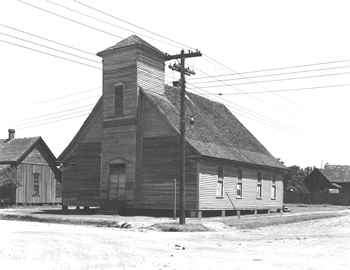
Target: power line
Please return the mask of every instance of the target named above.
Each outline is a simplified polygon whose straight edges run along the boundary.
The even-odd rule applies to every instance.
[[[229,105],[228,106],[236,110],[242,115],[246,117],[256,121],[259,122],[263,121],[266,125],[266,123],[270,125],[270,126],[274,126],[276,124],[272,124],[276,121],[262,114],[256,112],[250,109],[229,100],[221,97],[216,97],[219,99],[225,102],[227,107],[227,102]],[[195,92],[204,93],[204,95],[211,95],[213,94],[209,92],[193,85],[195,89],[199,89]],[[192,87],[191,91],[195,91]],[[187,84],[191,85],[190,83]]]
[[[216,75],[216,77],[223,77],[235,75],[243,75],[247,74],[256,73],[266,72],[280,70],[290,69],[299,68],[305,67],[322,65],[331,64],[342,63],[346,62],[350,62],[350,59],[345,59],[347,60],[339,60],[333,61],[321,62],[308,64],[289,66],[263,69],[250,71],[242,72],[238,72],[223,74]],[[199,77],[193,78],[193,80],[198,80],[206,78],[208,78],[211,76],[203,76]]]
[[[165,37],[154,32],[150,31],[149,30],[142,27],[140,27],[134,24],[131,24],[140,29],[142,29],[143,28],[144,30],[161,37],[176,43],[181,45],[185,45],[187,48],[187,45],[183,44],[171,39]],[[23,1],[19,0],[18,1],[20,2],[31,6],[39,9],[40,10],[44,11],[56,16],[60,14],[55,13],[50,11],[33,5]],[[108,14],[112,17],[116,18],[115,16]],[[94,30],[97,30],[95,29],[97,28],[93,27]],[[75,2],[80,2],[81,4],[81,1],[77,1]],[[66,19],[67,19],[67,17],[63,17]],[[88,26],[84,24],[82,24],[85,26]],[[107,31],[102,31],[105,32]],[[218,62],[217,59],[216,61]],[[90,26],[89,28],[91,28]]]
[[[100,87],[96,87],[91,89],[75,92],[74,92],[70,94],[57,97],[45,100],[39,101],[36,103],[38,104],[42,103],[46,103],[59,100],[61,99],[70,98],[68,97],[79,95],[83,93],[90,92],[100,89],[102,88]]]
[[[185,44],[181,43],[169,38],[152,31],[149,30],[145,28],[132,23],[128,21],[115,16],[111,14],[86,4],[81,1],[79,1],[73,0],[77,3],[89,9],[93,10],[106,16],[110,17],[127,24],[132,25],[132,26],[147,32],[162,38],[177,44],[183,46],[188,47],[192,48],[191,47]],[[215,60],[215,62],[219,63],[220,62],[208,56],[206,56],[210,59]],[[256,99],[259,99],[255,97],[253,97]]]
[[[94,20],[107,25],[120,29],[124,31],[130,32],[144,37],[147,38],[163,43],[176,47],[177,47],[170,43],[163,41],[154,39],[154,38],[144,34],[138,33],[133,30],[110,22],[85,13],[78,10],[56,2],[55,1],[47,0],[48,3],[69,11]]]
[[[311,87],[296,88],[284,89],[280,89],[261,91],[248,91],[242,92],[236,93],[238,92],[232,93],[208,93],[211,95],[220,95],[218,96],[227,95],[236,95],[255,94],[273,93],[280,92],[285,92],[302,91],[306,90],[325,89],[330,88],[345,87],[350,86],[350,84],[336,84],[334,85],[315,86]]]
[[[68,112],[73,112],[73,114],[75,110],[84,108],[88,108],[95,104],[96,103],[91,103],[93,104],[89,104],[76,107],[63,110],[50,113],[48,113],[34,117],[23,119],[18,122],[19,124],[23,122],[29,122],[39,120],[37,121],[42,121],[39,119],[43,118],[45,119],[46,118],[57,117],[61,115],[59,114],[64,114]],[[27,123],[23,123],[25,124]]]
[[[324,68],[314,69],[309,70],[305,70],[290,72],[276,73],[270,74],[266,74],[254,76],[251,76],[247,77],[247,76],[239,78],[233,78],[223,79],[226,81],[232,81],[257,78],[265,77],[282,76],[286,75],[304,73],[313,72],[329,70],[340,69],[346,68],[350,68],[350,65],[346,65],[344,66],[340,66]],[[209,83],[213,82],[212,80],[208,80],[206,81],[194,82],[198,84],[198,83],[202,84],[203,83]],[[216,75],[218,76],[213,76],[216,77],[224,77],[221,75]],[[230,74],[233,75],[237,75],[235,74]]]
[[[21,33],[35,37],[46,41],[51,42],[64,47],[81,52],[86,54],[91,55],[96,57],[96,55],[95,53],[80,49],[70,45],[66,44],[50,39],[46,38],[47,37],[40,36],[36,34],[30,33],[26,31],[8,25],[2,24],[0,24],[0,26],[16,31]]]
[[[120,36],[96,27],[83,23],[65,16],[49,10],[38,6],[21,0],[16,0],[19,2],[23,4],[27,5],[31,7],[42,11],[55,16],[69,21],[86,27],[99,32],[115,37],[116,37],[120,39],[124,38]]]
[[[261,83],[277,82],[281,81],[285,81],[303,79],[315,78],[324,77],[337,76],[346,75],[350,74],[350,72],[341,72],[337,73],[333,73],[323,74],[304,76],[298,77],[293,77],[277,79],[268,80],[256,81],[246,82],[240,83],[228,84],[225,86],[233,86],[250,84]],[[220,87],[220,85],[208,85],[204,86],[200,86],[203,88],[207,88]],[[222,80],[220,81],[224,81],[226,80]]]
[[[51,56],[59,59],[64,60],[82,65],[90,67],[96,69],[100,69],[98,70],[102,69],[96,66],[81,62],[71,59],[61,56],[60,56],[43,51],[39,50],[29,47],[15,43],[8,41],[4,40],[0,40],[0,42],[9,44],[17,47],[24,48],[28,50],[35,51],[35,52]]]
[[[119,21],[132,26],[141,30],[149,33],[153,35],[157,36],[161,38],[169,41],[178,45],[180,45],[176,47],[180,48],[185,47],[191,49],[196,49],[192,47],[185,44],[172,39],[157,33],[146,28],[135,24],[131,22],[111,14],[107,12],[100,9],[96,8],[81,1],[76,0],[72,0],[75,2],[89,9],[104,15],[112,18]]]
[[[95,63],[101,64],[99,63],[101,62],[94,60],[90,59],[85,57],[62,50],[54,48],[50,46],[43,45],[43,44],[28,40],[29,39],[24,39],[17,36],[5,33],[0,32],[0,35],[6,36],[11,38],[26,42],[41,47],[59,52],[65,54],[82,59],[88,61]]]
[[[239,115],[244,118],[251,120],[264,126],[278,130],[280,130],[280,126],[278,124],[278,126],[274,123],[271,121],[265,119],[260,116],[256,116],[256,115],[248,111],[243,111],[247,109],[246,108],[230,101],[226,100],[223,101],[225,101],[224,105],[229,108],[233,111],[235,115]],[[203,97],[208,94],[198,90],[191,89],[190,93],[191,92],[193,92]]]
[[[77,118],[84,116],[88,115],[87,114],[87,112],[85,113],[76,115],[64,118],[58,119],[51,121],[50,121],[43,123],[31,125],[20,127],[22,129],[26,129],[35,127],[44,126],[54,123],[58,123],[64,121]]]

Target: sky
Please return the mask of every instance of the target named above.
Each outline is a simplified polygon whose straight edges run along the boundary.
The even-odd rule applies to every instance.
[[[350,131],[348,118],[350,114],[349,98],[350,82],[350,40],[346,26],[350,25],[350,2],[333,0],[315,1],[242,0],[236,1],[135,1],[106,1],[80,0],[82,2],[177,42],[172,42],[111,17],[91,10],[72,0],[28,1],[6,0],[1,2],[0,15],[0,137],[6,138],[8,128],[16,128],[16,137],[42,136],[56,156],[60,154],[76,133],[101,94],[102,76],[100,58],[94,54],[135,33],[164,52],[178,53],[180,49],[199,48],[204,55],[201,57],[186,62],[197,74],[188,78],[188,90],[225,104],[274,156],[284,161],[286,165],[313,166],[319,167],[327,162],[331,164],[350,164],[348,154],[350,150],[349,137]],[[75,50],[16,31],[14,28],[80,49]],[[27,2],[65,17],[64,19],[22,3]],[[168,82],[175,80],[178,75],[167,70],[166,78]],[[300,91],[268,92],[274,90],[297,89],[304,88]],[[46,55],[26,48],[43,51],[52,55]],[[244,92],[255,92],[248,94],[236,94]]]

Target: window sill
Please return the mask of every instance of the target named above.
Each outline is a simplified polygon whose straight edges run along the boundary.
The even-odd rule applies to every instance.
[[[258,197],[255,199],[259,200],[262,200],[262,197]]]
[[[216,196],[216,199],[224,199],[224,197],[222,196]]]

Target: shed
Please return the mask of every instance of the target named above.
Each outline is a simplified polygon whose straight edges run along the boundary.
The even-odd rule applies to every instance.
[[[9,134],[7,139],[0,139],[0,204],[46,204],[61,203],[60,172],[56,166],[56,158],[41,137],[19,138],[15,138],[15,131],[9,128]]]

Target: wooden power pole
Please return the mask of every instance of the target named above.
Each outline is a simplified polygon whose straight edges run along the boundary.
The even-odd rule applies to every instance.
[[[198,57],[202,55],[200,51],[189,51],[185,53],[182,49],[180,54],[172,55],[165,54],[165,61],[180,59],[180,64],[169,65],[170,69],[180,72],[181,76],[180,83],[181,87],[180,98],[180,157],[179,170],[180,192],[180,224],[185,224],[185,185],[186,181],[185,176],[185,162],[186,164],[185,148],[186,144],[185,139],[185,106],[186,88],[186,84],[185,75],[193,75],[196,73],[190,69],[185,67],[185,59],[187,58]]]

